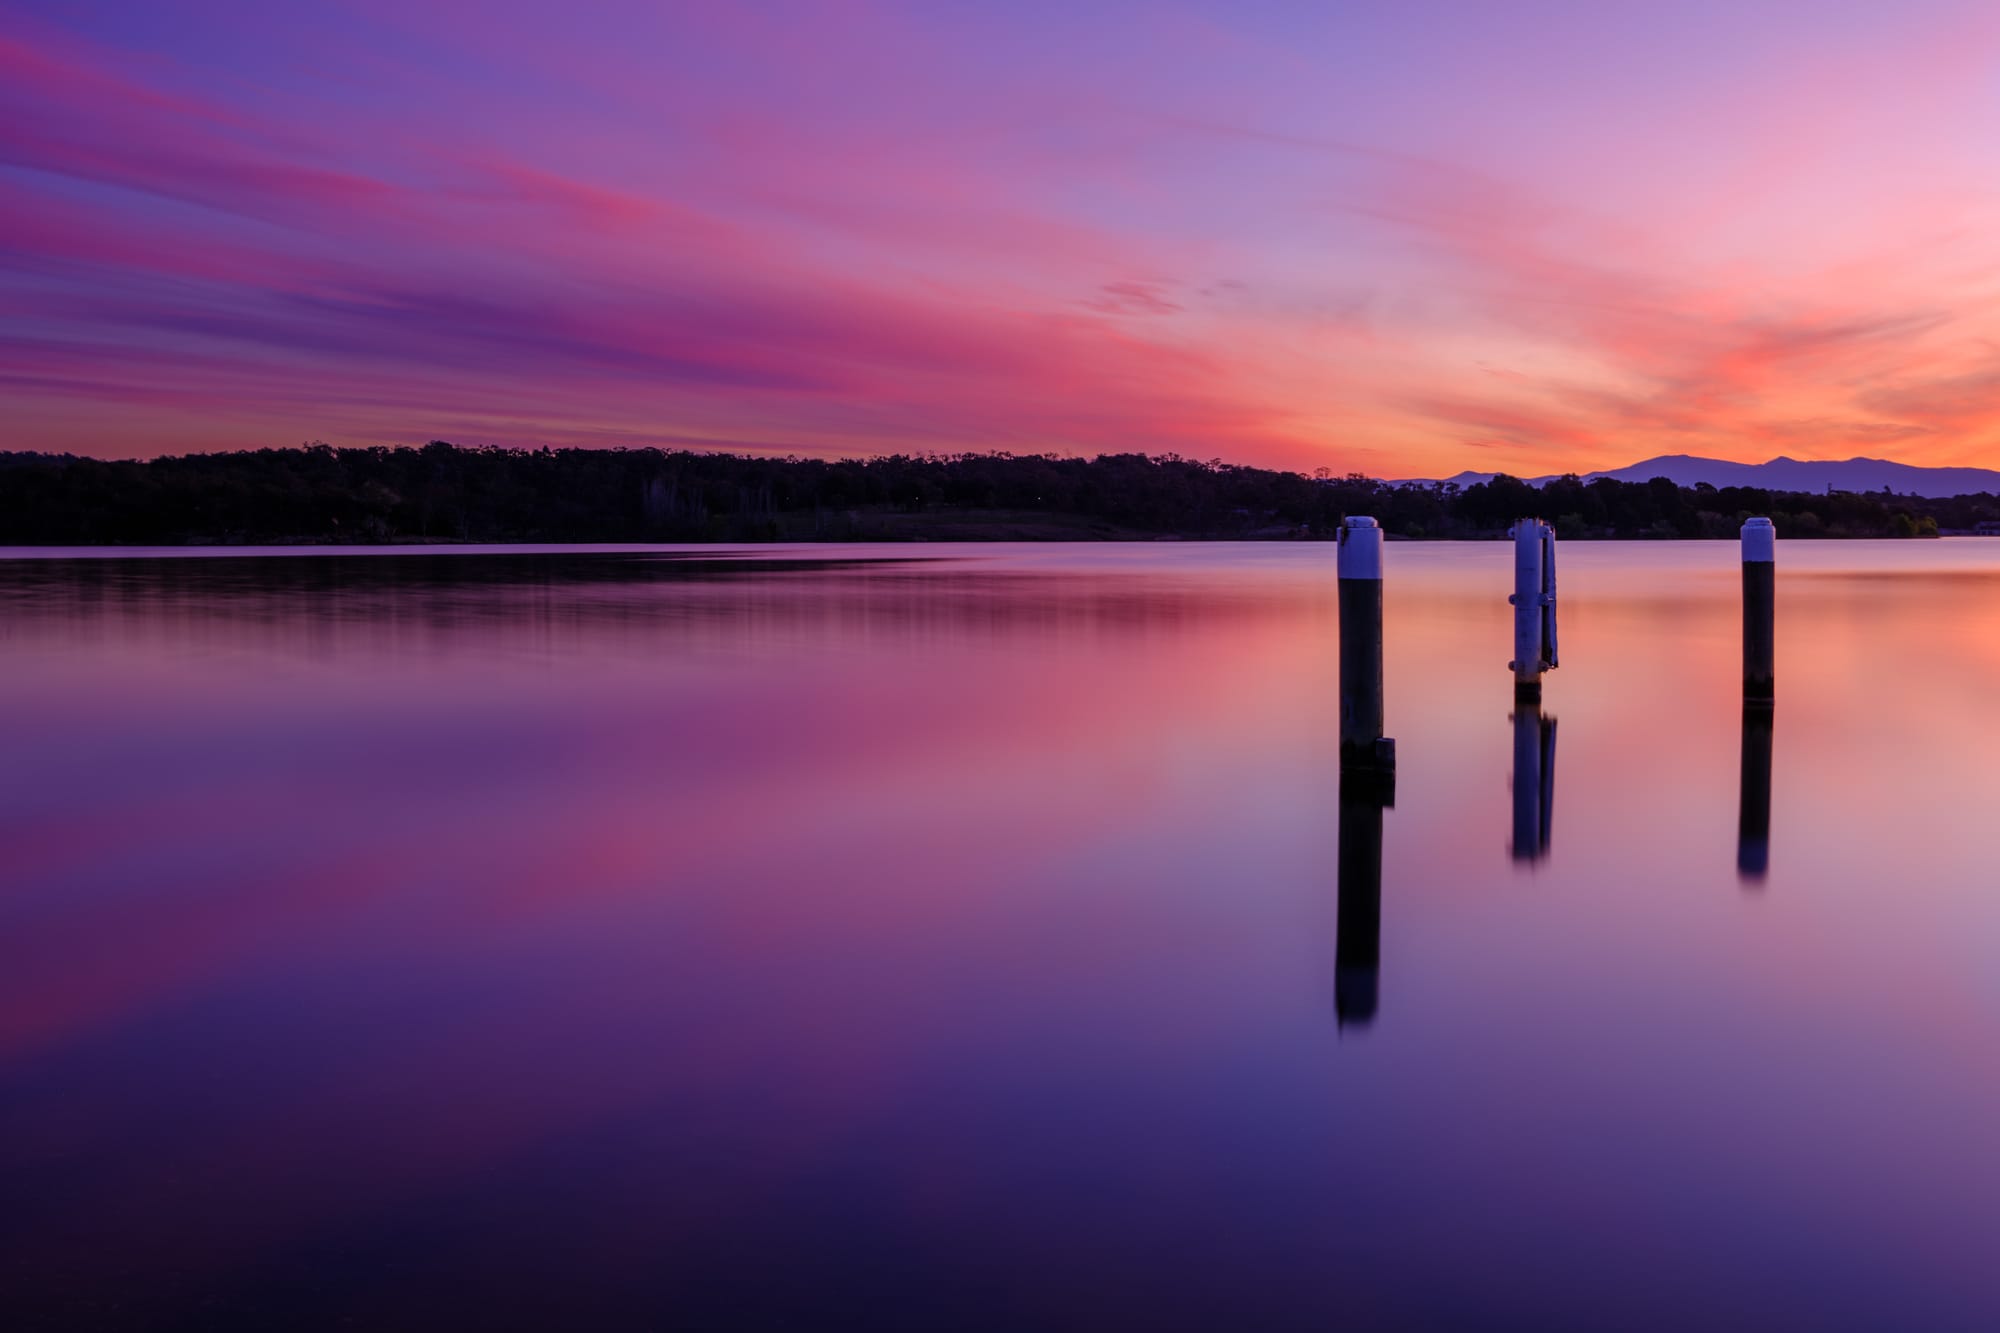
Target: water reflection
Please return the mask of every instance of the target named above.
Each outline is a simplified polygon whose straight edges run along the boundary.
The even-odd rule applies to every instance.
[[[1334,1005],[1338,1027],[1370,1025],[1377,1011],[1380,947],[1383,811],[1393,806],[1395,775],[1363,770],[1345,770],[1341,777],[1339,815],[1338,906]]]
[[[77,652],[166,661],[211,661],[221,655],[281,656],[374,672],[387,661],[690,657],[770,651],[847,653],[888,640],[923,649],[984,649],[1034,640],[1184,637],[1218,619],[1269,624],[1296,615],[1320,590],[1304,579],[1248,584],[1196,568],[1185,577],[1142,581],[1112,565],[1051,573],[1024,559],[947,559],[870,549],[864,553],[784,556],[751,552],[228,556],[182,559],[45,559],[5,562],[0,582],[0,643],[45,657]]]
[[[1773,740],[1773,710],[1768,703],[1745,703],[1742,712],[1740,790],[1737,859],[1739,879],[1749,885],[1762,884],[1768,872]]]
[[[845,550],[693,562],[628,553],[0,565],[0,1283],[9,1327],[179,1329],[821,1327],[1699,1327],[2000,1328],[1991,1238],[2000,1234],[2000,1066],[1995,1066],[1990,757],[2000,745],[2000,574],[1951,573],[1978,545],[1830,543],[1788,565],[1787,829],[1770,902],[1737,892],[1727,857],[1729,742],[1745,746],[1748,852],[1765,816],[1765,720],[1739,721],[1737,553],[1729,543],[1585,544],[1565,558],[1565,856],[1548,852],[1554,723],[1526,706],[1501,727],[1492,668],[1508,632],[1499,543],[1394,547],[1383,658],[1406,783],[1398,794],[1332,781],[1338,615],[1328,546]],[[1534,892],[1518,892],[1501,828],[1535,861]]]
[[[1517,703],[1513,716],[1512,823],[1511,858],[1518,862],[1533,863],[1548,855],[1551,841],[1557,719],[1545,716],[1539,703]]]

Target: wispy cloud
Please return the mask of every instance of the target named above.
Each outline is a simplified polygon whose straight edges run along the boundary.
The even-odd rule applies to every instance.
[[[1994,399],[2000,186],[1974,115],[1988,28],[1942,9],[1787,28],[1771,15],[1704,14],[1681,81],[1598,80],[1586,52],[1555,57],[1473,21],[1461,38],[1425,37],[1391,10],[1351,31],[1313,14],[1252,19],[1221,7],[1142,24],[1093,14],[964,14],[889,3],[759,9],[611,4],[594,25],[534,3],[496,24],[483,6],[291,6],[254,31],[198,0],[172,31],[0,18],[0,335],[13,420],[4,442],[143,454],[166,440],[413,439],[451,428],[497,442],[704,441],[723,447],[840,452],[911,448],[1164,449],[1296,466],[1441,475],[1470,461],[1540,471],[1691,450],[1737,457],[1870,443],[1945,462],[2000,454]],[[1911,85],[1924,95],[1882,104],[1892,143],[1849,103]],[[1616,23],[1594,23],[1606,68],[1624,68]]]

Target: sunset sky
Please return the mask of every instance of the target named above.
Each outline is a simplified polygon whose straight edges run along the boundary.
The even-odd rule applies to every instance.
[[[652,445],[811,454],[983,449],[1090,454],[1127,449],[1390,476],[1588,470],[1679,451],[1731,458],[1887,456],[1922,463],[2000,466],[2000,10],[1989,3],[1551,2],[714,4],[623,0],[186,0],[173,4],[0,0],[0,447],[132,456],[301,442]]]

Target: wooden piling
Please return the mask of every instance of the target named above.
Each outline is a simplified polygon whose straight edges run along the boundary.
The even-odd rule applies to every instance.
[[[1515,697],[1518,702],[1539,702],[1543,672],[1556,666],[1555,635],[1554,529],[1537,519],[1521,519],[1511,531],[1515,546],[1515,589],[1509,600],[1514,609],[1514,658],[1509,664],[1515,679]]]
[[[1774,697],[1775,528],[1768,517],[1752,517],[1741,528],[1743,604],[1744,697],[1747,702],[1769,704]]]
[[[1337,561],[1340,639],[1340,751],[1342,768],[1390,773],[1394,770],[1393,742],[1383,738],[1383,533],[1373,517],[1357,516],[1346,519],[1340,529]]]

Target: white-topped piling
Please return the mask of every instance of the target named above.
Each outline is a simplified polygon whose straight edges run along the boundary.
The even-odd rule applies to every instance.
[[[1383,532],[1374,518],[1359,515],[1345,519],[1339,532],[1337,562],[1340,634],[1340,752],[1342,769],[1369,770],[1387,774],[1394,771],[1393,742],[1384,738],[1383,669]]]
[[[1509,665],[1514,674],[1516,700],[1527,702],[1540,701],[1542,673],[1556,666],[1555,637],[1555,612],[1554,529],[1539,519],[1521,519],[1511,531],[1515,549],[1515,590],[1509,599],[1514,608],[1514,657]]]
[[[1768,704],[1774,696],[1775,527],[1769,517],[1751,517],[1741,527],[1743,607],[1744,697],[1747,702]]]

